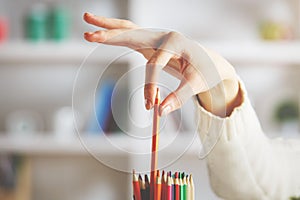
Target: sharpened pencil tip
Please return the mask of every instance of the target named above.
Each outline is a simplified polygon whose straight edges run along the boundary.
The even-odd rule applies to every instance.
[[[160,95],[159,88],[157,88],[156,95],[155,99],[156,97],[156,99],[160,99]]]

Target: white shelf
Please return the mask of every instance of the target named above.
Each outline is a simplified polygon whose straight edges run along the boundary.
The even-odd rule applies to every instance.
[[[283,65],[300,65],[300,41],[258,41],[205,41],[197,40],[203,45],[218,52],[227,59],[234,64],[260,64]]]
[[[37,136],[21,137],[1,135],[0,138],[0,152],[4,153],[31,154],[85,154],[84,148],[80,145],[80,141],[75,138],[71,138],[68,140],[62,141],[50,136]]]
[[[20,64],[45,63],[72,63],[79,64],[83,62],[88,55],[88,62],[100,63],[105,62],[110,62],[118,56],[122,55],[128,51],[128,49],[121,47],[116,47],[105,45],[103,45],[81,41],[50,42],[34,42],[16,41],[13,41],[0,44],[0,63],[6,63],[13,64],[15,63]],[[97,54],[91,52],[96,49],[97,50]],[[127,61],[123,59],[122,61]]]
[[[73,41],[57,43],[51,42],[32,43],[28,42],[14,41],[0,44],[0,63],[30,63],[28,64],[35,63],[75,63],[80,64],[89,55],[88,61],[98,63],[109,62],[131,51],[128,48],[94,44],[82,41]],[[300,65],[300,41],[278,41],[274,42],[260,41],[217,41],[197,40],[203,45],[218,52],[234,64],[260,64],[283,65]],[[118,60],[124,62],[129,61],[128,57],[125,56]],[[96,47],[97,49],[97,53],[90,54]]]
[[[113,148],[111,144],[106,140],[104,136],[95,136],[80,138],[76,136],[67,138],[59,138],[47,133],[46,137],[44,133],[37,133],[27,137],[26,136],[22,137],[3,135],[3,133],[0,137],[0,153],[15,153],[19,154],[40,155],[66,155],[89,155],[89,151],[92,151],[94,153],[100,152],[106,155],[119,155],[126,156],[126,152],[121,153],[121,152]],[[124,141],[122,137],[114,136],[113,140],[119,143]]]
[[[137,156],[150,153],[151,147],[151,138],[145,139],[146,140],[141,139],[135,140],[135,138],[128,137],[117,133],[108,137],[104,136],[104,135],[84,137],[79,138],[78,136],[63,139],[52,136],[54,133],[37,133],[31,136],[25,137],[19,137],[4,133],[0,134],[0,153],[7,153],[27,155],[40,155],[44,156],[49,155],[62,155],[85,156],[98,155],[111,157],[115,156],[118,157],[135,158]],[[193,136],[186,136],[190,133],[180,133],[175,138],[169,135],[167,136],[162,134],[159,141],[160,147],[163,147],[159,154],[161,156],[182,155],[196,157],[200,156],[201,144],[197,134]],[[283,133],[275,132],[277,133],[269,133],[268,136],[272,138],[298,139],[300,138],[299,134],[295,133],[289,136]],[[182,142],[189,140],[191,140],[185,144]],[[170,140],[172,142],[168,144]]]
[[[130,157],[133,152],[140,153],[149,153],[151,149],[151,138],[146,140],[140,139],[137,140],[116,134],[112,136],[107,137],[103,135],[97,136],[84,137],[80,138],[76,136],[62,139],[47,134],[47,136],[43,133],[38,133],[27,137],[18,137],[13,135],[5,134],[0,134],[0,153],[8,153],[30,155],[74,155],[81,156],[79,155],[87,156],[93,154],[100,154],[106,156],[119,156]],[[166,136],[168,137],[160,136],[160,143],[162,144],[167,143],[163,141],[169,141],[173,140],[172,144],[162,150],[160,155],[180,154],[182,153],[195,156],[199,155],[201,145],[198,137],[193,137],[194,139],[185,147],[176,149],[175,147],[179,145],[182,141],[187,139],[185,134],[177,136],[175,141],[173,137]]]

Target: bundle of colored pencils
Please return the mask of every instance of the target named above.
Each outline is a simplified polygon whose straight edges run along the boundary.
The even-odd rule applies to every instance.
[[[177,172],[172,175],[171,172],[166,173],[163,171],[161,175],[157,169],[156,176],[156,182],[154,185],[154,194],[150,195],[150,186],[151,182],[149,180],[147,175],[144,176],[144,180],[140,174],[138,175],[133,171],[133,190],[134,194],[133,199],[136,200],[194,200],[194,185],[192,175],[185,175],[185,173],[181,173]]]
[[[157,165],[159,133],[159,110],[160,99],[159,91],[158,87],[155,99],[154,108],[153,119],[152,142],[151,157],[151,161],[150,182],[146,174],[144,180],[141,175],[136,175],[133,170],[133,186],[134,200],[194,200],[194,187],[192,175],[186,175],[183,173],[176,172],[176,173],[172,175],[171,172],[166,173],[163,171],[160,177],[160,171],[157,169]]]

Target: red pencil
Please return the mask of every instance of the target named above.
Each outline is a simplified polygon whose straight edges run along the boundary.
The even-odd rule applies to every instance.
[[[157,163],[157,153],[159,137],[158,133],[159,127],[159,113],[158,108],[159,110],[160,99],[159,90],[157,87],[157,92],[156,94],[154,107],[153,120],[152,139],[152,143],[151,162],[150,183],[150,200],[154,200],[155,186],[156,182],[156,178],[157,174],[156,175]]]
[[[178,177],[178,172],[175,172],[175,184],[174,182],[175,186],[175,200],[180,200],[180,189]]]
[[[164,170],[162,173],[162,182],[161,180],[162,184],[162,190],[161,199],[164,200],[166,199],[166,195],[167,185],[167,175]]]
[[[138,177],[136,175],[134,169],[133,172],[133,183],[132,181],[133,185],[134,199],[137,200],[141,200],[140,187]]]

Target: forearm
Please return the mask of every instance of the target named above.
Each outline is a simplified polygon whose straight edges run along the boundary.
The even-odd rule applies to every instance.
[[[300,165],[300,151],[297,155],[291,149],[289,153],[290,146],[283,145],[280,141],[276,144],[264,135],[259,122],[253,109],[250,104],[249,99],[246,97],[244,88],[240,87],[240,95],[242,98],[242,103],[226,118],[221,118],[214,115],[202,107],[199,107],[200,117],[199,132],[203,145],[208,153],[211,148],[212,150],[207,158],[210,180],[212,187],[217,194],[225,199],[272,199],[277,200],[286,199],[290,196],[295,195],[299,192],[300,184],[300,174],[296,170],[292,170],[292,166],[298,166],[293,169],[299,169]],[[212,140],[217,138],[217,141]],[[216,143],[216,146],[211,145]]]

